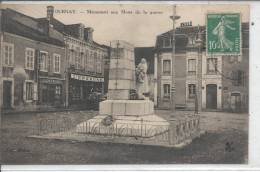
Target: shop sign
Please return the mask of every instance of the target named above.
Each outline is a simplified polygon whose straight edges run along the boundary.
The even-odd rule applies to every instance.
[[[184,22],[180,23],[180,27],[187,27],[192,26],[192,21],[188,21],[190,22]]]
[[[41,83],[50,84],[63,84],[61,80],[52,79],[42,78],[40,80]]]
[[[104,78],[100,78],[88,76],[83,75],[71,74],[71,78],[74,79],[83,81],[87,81],[100,82],[104,82]]]

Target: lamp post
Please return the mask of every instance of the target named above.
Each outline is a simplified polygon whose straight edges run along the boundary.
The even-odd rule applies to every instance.
[[[201,94],[202,82],[201,84],[202,80],[202,52],[201,50],[203,41],[202,40],[202,34],[198,25],[198,36],[196,40],[196,44],[198,49],[198,62],[197,79],[196,96],[195,102],[196,100],[195,107],[195,114],[198,114],[201,110]]]
[[[175,21],[181,17],[179,16],[177,16],[176,13],[176,5],[174,5],[173,8],[173,15],[169,17],[172,19],[173,23],[172,24],[172,68],[171,73],[172,71],[171,86],[172,86],[171,91],[171,113],[169,123],[170,121],[169,130],[169,144],[171,145],[176,144],[176,126],[176,121],[178,121],[174,118],[175,112],[175,102],[174,98],[175,90],[175,66],[174,68],[175,62]]]
[[[175,102],[174,98],[175,92],[175,24],[176,20],[177,20],[181,17],[176,15],[176,5],[174,5],[173,8],[173,15],[169,17],[172,19],[172,68],[171,73],[172,71],[171,86],[171,113],[172,111],[171,115],[172,117],[174,116],[175,108]]]

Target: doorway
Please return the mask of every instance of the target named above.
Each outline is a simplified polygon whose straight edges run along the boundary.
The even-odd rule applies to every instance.
[[[12,81],[3,81],[3,108],[6,109],[10,109],[12,106]]]
[[[206,108],[209,109],[217,109],[217,85],[215,84],[208,84],[206,88]]]
[[[241,110],[241,103],[242,105],[241,101],[241,97],[240,93],[232,93],[231,96],[231,108],[233,112],[240,112]]]
[[[52,105],[54,104],[55,96],[55,85],[52,85],[42,84],[41,92],[42,98],[41,100],[42,104],[48,105]]]

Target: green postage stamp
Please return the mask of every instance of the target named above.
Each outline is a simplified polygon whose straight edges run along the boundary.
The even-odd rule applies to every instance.
[[[213,14],[208,13],[206,18],[207,22],[207,26],[206,24],[207,30],[207,53],[210,55],[219,55],[223,54],[230,55],[240,55],[241,53],[241,26],[240,13],[211,13]]]

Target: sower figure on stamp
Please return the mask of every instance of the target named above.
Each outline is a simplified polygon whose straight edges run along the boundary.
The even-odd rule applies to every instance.
[[[149,99],[146,97],[149,93],[148,81],[147,74],[147,68],[148,68],[147,64],[146,59],[142,58],[140,63],[138,65],[136,69],[137,80],[136,87],[137,87],[138,99]]]
[[[228,28],[231,30],[235,30],[236,29],[232,27],[229,25],[234,23],[235,22],[226,19],[224,18],[226,17],[222,16],[220,21],[213,31],[213,34],[218,36],[218,41],[217,43],[219,48],[224,49],[232,49],[233,45],[233,42],[228,39],[225,34],[226,34],[226,33],[225,29]]]

